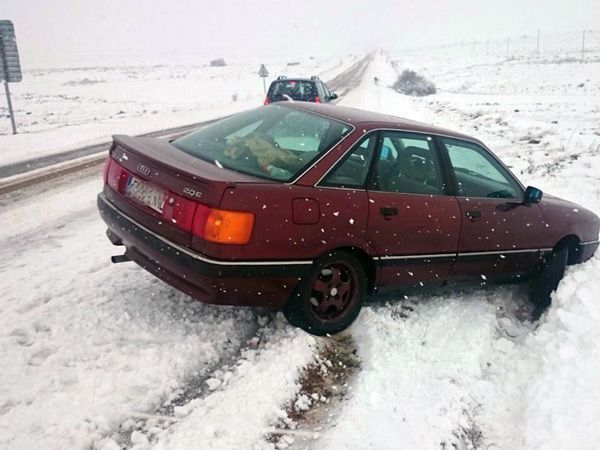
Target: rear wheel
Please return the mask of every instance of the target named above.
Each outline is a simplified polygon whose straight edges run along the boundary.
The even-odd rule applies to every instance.
[[[551,303],[551,295],[557,288],[559,283],[563,277],[567,263],[569,254],[569,250],[567,245],[561,245],[554,249],[552,253],[543,264],[541,271],[538,277],[533,281],[530,292],[530,299],[534,306],[534,310],[531,317],[535,320],[538,319]]]
[[[336,334],[349,326],[356,318],[362,306],[363,301],[366,295],[366,277],[364,269],[358,259],[348,252],[336,251],[316,260],[312,270],[300,283],[295,293],[284,308],[284,313],[290,324],[297,326],[314,335]]]

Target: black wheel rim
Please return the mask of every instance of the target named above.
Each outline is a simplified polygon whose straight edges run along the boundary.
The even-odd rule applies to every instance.
[[[312,312],[319,320],[327,322],[333,322],[337,321],[345,315],[353,306],[356,301],[357,292],[356,285],[357,276],[355,270],[345,262],[340,261],[338,262],[330,263],[322,267],[317,274],[312,283],[309,295],[309,305]]]

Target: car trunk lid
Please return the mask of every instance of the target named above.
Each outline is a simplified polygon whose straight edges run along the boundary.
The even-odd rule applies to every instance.
[[[152,231],[179,244],[201,250],[204,242],[192,234],[194,216],[198,208],[217,208],[226,189],[234,188],[236,183],[245,182],[257,182],[256,178],[219,167],[213,163],[199,159],[183,152],[172,146],[168,141],[154,138],[138,138],[117,135],[113,137],[114,141],[111,150],[111,161],[107,171],[107,184],[112,190],[110,198],[120,210]]]

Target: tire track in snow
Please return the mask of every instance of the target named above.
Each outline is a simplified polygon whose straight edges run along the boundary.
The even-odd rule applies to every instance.
[[[351,392],[353,381],[360,368],[360,360],[358,359],[356,343],[349,332],[343,332],[333,337],[322,339],[319,351],[315,353],[313,360],[301,372],[298,381],[300,389],[296,396],[285,405],[285,415],[279,419],[278,423],[265,437],[266,441],[274,444],[276,448],[305,449],[319,449],[319,433],[334,425],[346,398]]]
[[[226,348],[213,363],[199,371],[192,377],[184,381],[183,386],[158,408],[148,412],[133,412],[131,419],[135,421],[133,427],[131,420],[125,422],[126,429],[120,429],[115,433],[106,436],[118,442],[122,448],[129,448],[135,445],[134,440],[140,439],[140,435],[146,436],[149,442],[153,442],[153,435],[157,433],[157,424],[163,431],[190,412],[194,404],[209,396],[226,389],[231,373],[247,359],[246,353],[252,351],[259,351],[263,340],[268,339],[273,334],[273,330],[269,328],[269,324],[274,318],[275,313],[265,309],[245,332],[238,345]]]
[[[347,95],[349,91],[358,87],[362,81],[365,72],[373,58],[373,54],[369,54],[355,63],[348,69],[335,77],[326,83],[330,90],[337,93],[339,90],[337,101]]]
[[[267,323],[262,322],[258,331],[259,341],[247,346],[229,372],[222,371],[218,376],[222,383],[187,403],[175,412],[175,416],[148,416],[139,421],[140,429],[145,423],[145,427],[139,432],[132,420],[132,432],[127,443],[119,443],[110,438],[95,443],[96,447],[119,448],[132,446],[138,448],[193,448],[219,450],[262,448],[262,436],[283,412],[280,406],[285,399],[294,395],[298,388],[295,381],[298,373],[312,358],[321,341],[298,329],[290,327],[280,313]]]
[[[198,371],[191,377],[183,381],[182,386],[157,408],[151,411],[137,411],[132,413],[131,418],[122,423],[118,430],[105,436],[119,443],[121,448],[129,448],[135,445],[135,441],[145,436],[148,442],[152,442],[159,428],[164,430],[188,413],[186,406],[203,399],[219,390],[225,389],[226,385],[221,381],[225,373],[229,373],[244,360],[246,351],[258,349],[263,338],[268,331],[265,327],[273,318],[274,312],[265,311],[265,315],[260,315],[245,331],[239,342],[239,344],[225,349],[214,362]]]

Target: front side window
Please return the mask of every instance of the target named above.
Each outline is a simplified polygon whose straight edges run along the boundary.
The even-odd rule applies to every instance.
[[[522,194],[519,185],[493,156],[486,150],[477,144],[449,138],[441,138],[442,142],[446,149],[455,174],[457,185],[457,195],[467,197],[494,198],[519,198]]]
[[[324,92],[325,97],[328,99],[331,97],[331,93],[328,88],[323,82],[322,84],[322,88]]]
[[[280,181],[289,181],[296,177],[317,158],[330,149],[352,129],[350,125],[307,112],[280,105],[269,105],[229,117],[176,140],[172,142],[175,147],[198,158],[211,162],[218,166],[247,174]]]
[[[445,195],[445,188],[441,168],[437,156],[432,138],[428,136],[401,132],[387,131],[382,133],[382,143],[378,158],[375,162],[373,190],[411,194],[432,195]]]

